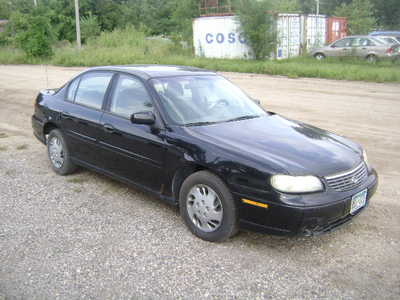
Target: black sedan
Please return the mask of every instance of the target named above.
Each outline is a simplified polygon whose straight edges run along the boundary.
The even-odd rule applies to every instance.
[[[137,65],[92,68],[80,74],[59,89],[41,91],[36,100],[32,124],[35,136],[46,145],[53,170],[60,175],[70,174],[79,166],[88,168],[147,191],[180,208],[181,215],[191,232],[202,239],[210,241],[222,241],[234,235],[240,228],[284,235],[312,235],[329,231],[350,220],[366,207],[377,186],[377,173],[368,163],[366,154],[358,144],[329,132],[264,110],[237,87],[222,77],[212,72],[196,68],[172,66]]]

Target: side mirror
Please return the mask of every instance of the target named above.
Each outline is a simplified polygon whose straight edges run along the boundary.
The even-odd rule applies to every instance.
[[[261,101],[258,99],[252,99],[254,103],[255,102],[257,105],[261,105]]]
[[[132,114],[130,119],[133,124],[137,124],[152,125],[155,123],[155,115],[153,114],[154,113],[149,111],[147,112],[141,112]]]

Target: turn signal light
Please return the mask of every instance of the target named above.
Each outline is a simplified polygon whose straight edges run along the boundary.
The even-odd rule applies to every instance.
[[[242,199],[243,202],[247,204],[264,208],[268,208],[268,204],[262,203],[255,201],[247,199]]]

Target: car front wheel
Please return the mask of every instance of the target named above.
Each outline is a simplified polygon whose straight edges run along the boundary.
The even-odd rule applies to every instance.
[[[76,165],[72,163],[66,142],[60,130],[54,128],[49,134],[47,139],[47,143],[48,155],[52,168],[57,174],[62,175],[67,175],[73,173],[76,169]]]
[[[313,56],[318,60],[324,60],[325,59],[325,55],[321,53],[318,53]]]
[[[181,188],[179,197],[180,211],[181,215],[191,232],[198,237],[204,240],[214,242],[221,242],[228,239],[238,232],[238,217],[237,208],[232,195],[225,183],[217,176],[207,171],[199,171],[189,176],[183,183]]]

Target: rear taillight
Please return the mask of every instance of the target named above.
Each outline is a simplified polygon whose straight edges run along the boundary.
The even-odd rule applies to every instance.
[[[387,54],[391,54],[395,51],[394,50],[391,46],[391,48],[388,48],[386,51]]]

